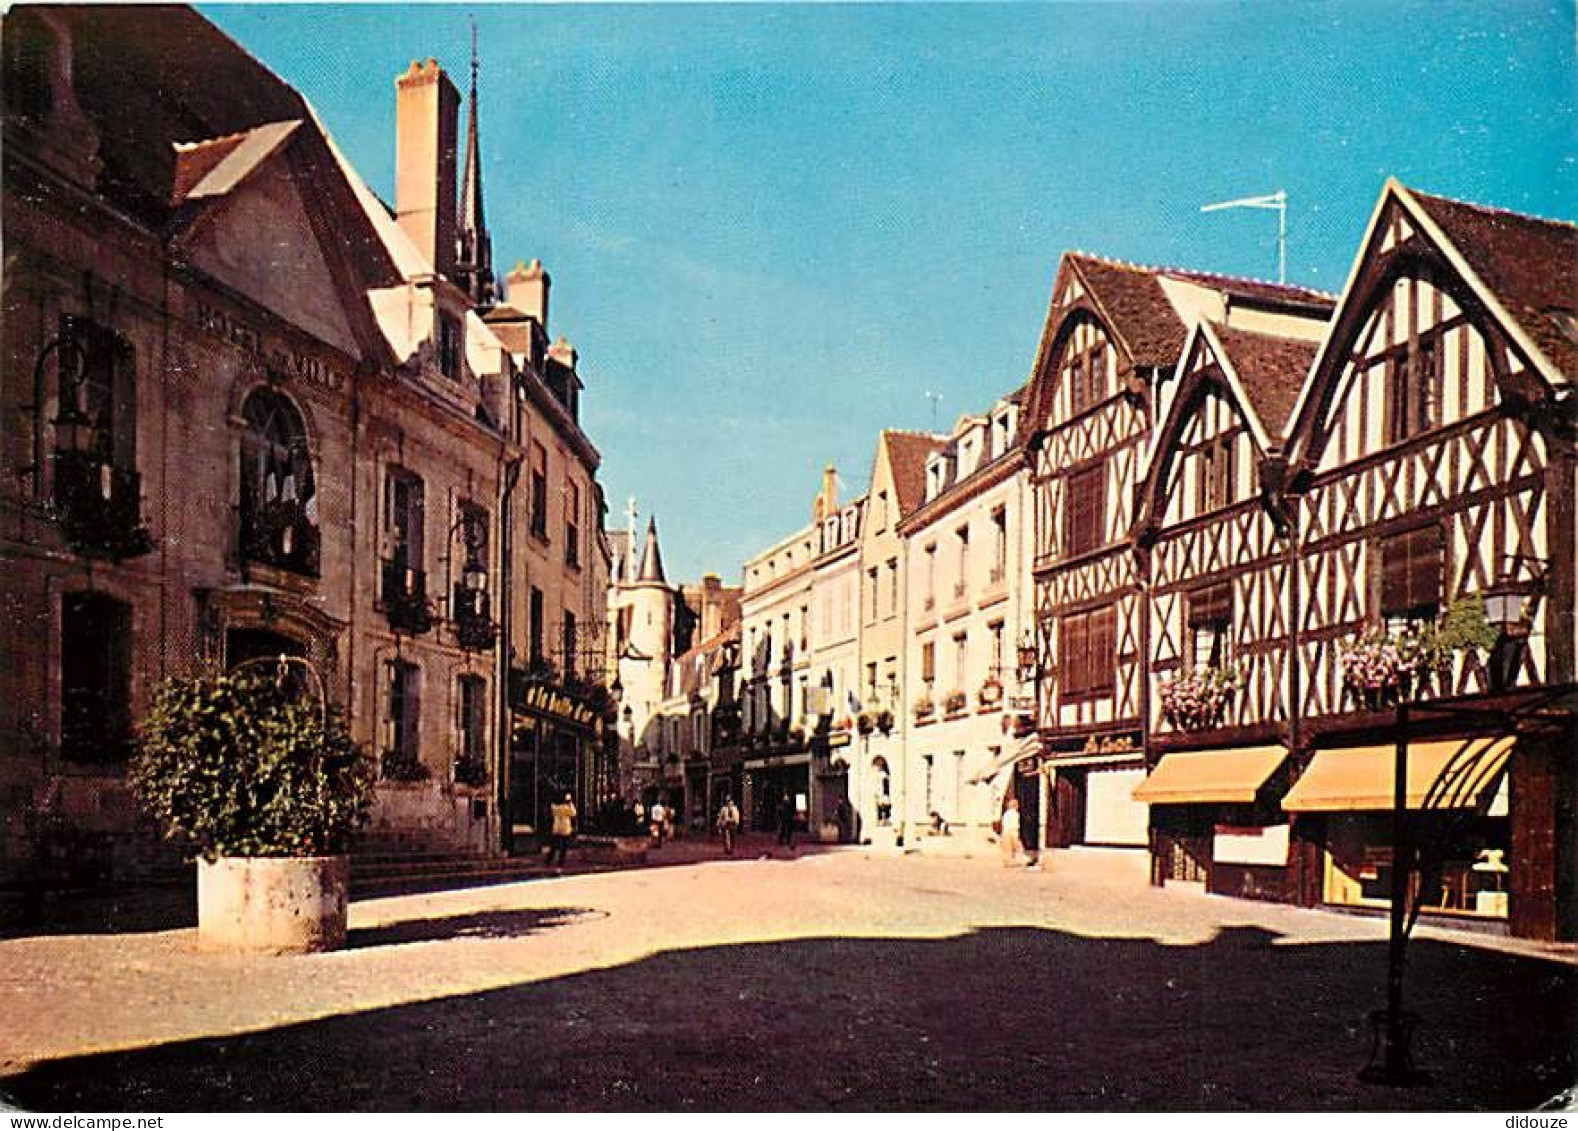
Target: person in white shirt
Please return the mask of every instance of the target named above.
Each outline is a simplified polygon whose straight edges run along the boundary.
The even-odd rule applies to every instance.
[[[1015,866],[1019,861],[1022,848],[1020,833],[1021,825],[1018,798],[1009,798],[1001,817],[999,844],[1005,868]]]
[[[657,840],[660,846],[664,843],[666,829],[667,811],[661,800],[654,802],[649,812],[652,832],[652,837]]]

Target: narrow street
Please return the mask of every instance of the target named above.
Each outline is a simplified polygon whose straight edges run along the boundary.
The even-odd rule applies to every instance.
[[[1422,928],[1411,946],[1407,1003],[1424,1017],[1415,1053],[1436,1083],[1415,1091],[1378,1090],[1355,1079],[1369,1048],[1367,1014],[1381,1003],[1385,922],[1147,887],[1140,856],[1089,849],[1052,854],[1043,870],[1003,869],[992,850],[930,841],[909,855],[858,848],[787,854],[753,838],[735,860],[708,859],[710,845],[669,846],[701,862],[362,901],[352,905],[350,947],[339,953],[265,959],[197,952],[191,928],[32,936],[0,942],[0,1096],[21,1108],[86,1110],[411,1109],[1257,1109],[1262,1110],[1527,1109],[1573,1083],[1575,981],[1572,956],[1502,939]]]

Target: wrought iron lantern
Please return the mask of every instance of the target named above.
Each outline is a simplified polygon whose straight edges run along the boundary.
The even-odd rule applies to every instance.
[[[1018,679],[1021,684],[1033,682],[1039,670],[1039,651],[1033,630],[1026,628],[1021,636],[1017,650]]]
[[[1490,625],[1506,639],[1520,639],[1529,636],[1529,618],[1538,590],[1538,583],[1534,581],[1503,578],[1485,590],[1483,595],[1486,617]]]

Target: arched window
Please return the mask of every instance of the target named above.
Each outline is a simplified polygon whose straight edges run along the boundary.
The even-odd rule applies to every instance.
[[[243,559],[317,577],[319,566],[319,536],[315,487],[305,431],[300,415],[289,400],[269,389],[258,389],[247,398],[243,408],[245,427],[240,450],[241,551]]]

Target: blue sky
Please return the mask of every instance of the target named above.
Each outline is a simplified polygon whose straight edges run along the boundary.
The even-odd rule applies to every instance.
[[[622,526],[626,497],[657,517],[670,576],[691,579],[709,569],[737,582],[744,558],[805,523],[823,464],[839,466],[847,498],[865,490],[878,429],[947,426],[1028,379],[1060,252],[1074,247],[1127,259],[1275,278],[1275,213],[1243,211],[1201,215],[1200,204],[1282,188],[1289,192],[1289,281],[1340,290],[1375,197],[1388,174],[1429,191],[1552,217],[1578,220],[1578,132],[1573,4],[1360,3],[1105,3],[1026,5],[579,6],[205,6],[203,11],[308,97],[371,186],[392,198],[394,78],[413,58],[435,56],[466,87],[472,15],[479,25],[485,198],[498,270],[540,256],[554,278],[550,330],[576,343],[587,388],[582,421],[601,451],[612,526]]]

